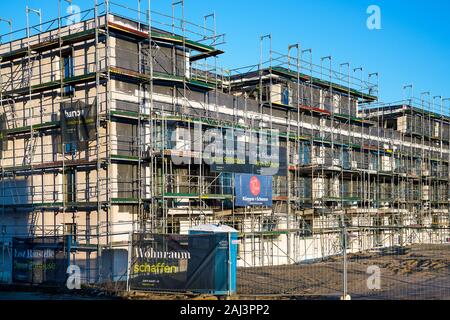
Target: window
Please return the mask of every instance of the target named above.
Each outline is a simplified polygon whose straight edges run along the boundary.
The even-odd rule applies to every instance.
[[[392,226],[398,226],[402,224],[402,222],[400,218],[396,215],[393,215],[389,217],[389,224]],[[421,224],[420,222],[419,224]]]
[[[377,170],[379,169],[378,162],[378,155],[376,154],[372,154],[371,157],[372,170]]]
[[[285,88],[284,89],[282,95],[282,104],[287,105],[289,105],[289,88],[287,87]]]
[[[131,214],[135,215],[139,213],[138,207],[137,206],[129,205],[119,205],[118,208],[118,212],[121,213]]]
[[[434,161],[431,161],[431,175],[433,176],[437,176],[438,172],[439,172],[438,167],[438,163]]]
[[[312,237],[313,235],[313,219],[311,218],[305,218],[300,221],[300,228],[301,230],[299,235],[303,237]]]
[[[395,119],[393,120],[389,120],[385,121],[385,125],[386,129],[390,129],[397,130],[397,121],[399,120]]]
[[[311,152],[309,144],[304,146],[303,155],[303,163],[301,163],[306,165],[311,163]]]
[[[322,147],[317,146],[315,147],[314,148],[314,156],[317,157],[321,157],[322,153]]]
[[[75,70],[74,69],[74,63],[72,55],[68,55],[64,57],[64,79],[69,79],[74,77]],[[64,94],[65,96],[69,96],[73,95],[74,91],[74,86],[68,85],[67,84],[64,88]]]
[[[352,196],[351,189],[351,181],[347,180],[344,180],[342,184],[342,188],[341,193],[342,197],[347,198],[351,197]]]
[[[262,227],[262,231],[268,232],[272,232],[272,231],[276,230],[277,226],[277,220],[273,218],[266,218],[261,222],[263,223]]]
[[[300,178],[300,197],[301,197],[305,199],[311,199],[312,197],[312,178],[311,178],[304,177]]]
[[[432,218],[432,227],[434,228],[439,227],[440,223],[440,217],[435,215],[433,215]]]
[[[341,232],[340,236],[341,248],[351,249],[351,238],[349,233],[347,232],[344,236]]]
[[[76,241],[77,229],[77,225],[74,223],[68,223],[64,225],[64,235],[67,236],[71,236],[71,240],[74,242]]]
[[[77,144],[76,142],[72,142],[70,143],[66,143],[65,146],[65,154],[69,155],[74,154],[77,152]]]
[[[311,160],[311,150],[309,145],[305,144],[300,144],[299,147],[299,155],[300,165],[305,165],[310,164]]]
[[[350,168],[350,154],[348,150],[342,150],[342,165],[344,169],[349,170]]]
[[[227,195],[231,195],[233,194],[233,190],[232,186],[233,186],[232,182],[233,178],[233,174],[229,173],[222,173],[220,176],[219,181],[222,193],[223,194]]]
[[[76,175],[75,171],[71,170],[66,173],[66,201],[70,203],[76,202]]]
[[[137,125],[119,122],[116,122],[117,138],[117,151],[118,155],[129,156],[138,156],[139,152],[139,148],[137,138],[139,136],[138,127]]]
[[[170,234],[180,234],[180,229],[181,231],[180,225],[180,221],[169,221],[167,224],[167,233]]]
[[[138,48],[138,44],[127,40],[116,38],[116,58],[117,66],[121,68],[134,71],[139,72],[139,63],[138,54],[139,50]],[[143,51],[144,55],[148,49]],[[145,70],[140,70],[143,71]]]
[[[120,81],[118,81],[115,83],[116,87],[116,91],[119,91],[117,92],[133,95],[139,90],[139,88],[136,84],[128,83]],[[129,111],[137,111],[137,107],[133,110],[126,110]],[[126,102],[129,103],[131,102]]]
[[[138,188],[137,169],[138,167],[133,165],[119,164],[118,167],[118,182],[117,180],[118,188],[118,198],[128,199],[135,198],[137,197]]]

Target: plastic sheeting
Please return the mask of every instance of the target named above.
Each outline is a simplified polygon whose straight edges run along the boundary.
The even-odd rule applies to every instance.
[[[74,102],[61,103],[61,121],[63,142],[67,144],[69,143],[86,142],[95,139],[96,118],[97,116],[95,108],[95,105],[89,105],[79,100]]]

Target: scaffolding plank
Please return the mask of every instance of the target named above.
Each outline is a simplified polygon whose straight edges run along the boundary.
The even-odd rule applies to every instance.
[[[152,41],[168,43],[176,45],[184,45],[188,48],[202,53],[208,54],[209,56],[218,55],[223,53],[223,51],[215,49],[215,48],[201,43],[196,41],[190,40],[178,35],[173,35],[168,33],[164,33],[152,31],[151,36]],[[147,32],[145,32],[119,24],[109,21],[108,23],[108,27],[113,30],[132,35],[141,39],[150,39],[150,34]]]
[[[350,94],[355,97],[372,102],[379,100],[376,96],[370,95],[356,90],[351,88],[347,88],[335,83],[325,81],[315,77],[313,77],[300,73],[300,79],[312,82],[312,84],[327,88],[331,87],[332,89],[345,94]],[[294,80],[298,78],[298,73],[287,69],[283,67],[278,66],[271,69],[273,73],[281,75],[285,75]]]
[[[212,51],[199,54],[191,56],[190,59],[191,62],[193,62],[204,59],[219,55],[224,54],[224,51],[216,49]]]
[[[20,58],[27,57],[29,50],[35,52],[39,52],[39,53],[54,49],[59,47],[60,43],[59,38],[49,40],[31,45],[29,49],[26,47],[6,53],[0,56],[0,62],[9,62]],[[65,36],[61,37],[61,45],[68,45],[87,40],[94,39],[95,35],[95,29],[88,30]]]
[[[45,122],[45,123],[33,125],[33,130],[40,131],[58,128],[61,124],[58,122]],[[6,130],[7,135],[10,135],[31,133],[31,126],[23,126],[25,127],[20,127]]]
[[[153,74],[153,81],[157,82],[168,83],[175,83],[181,85],[184,83],[189,86],[209,90],[215,89],[215,84],[205,82],[198,80],[186,78],[182,76],[165,73],[155,72]],[[135,79],[135,80],[147,82],[151,80],[150,75],[145,74],[131,70],[126,69],[118,67],[110,67],[111,72],[113,76],[123,77],[131,80]]]
[[[61,81],[52,81],[50,82],[44,83],[36,85],[29,87],[30,86],[25,87],[4,92],[3,95],[12,97],[17,96],[21,96],[31,94],[39,93],[43,92],[57,89],[61,87]],[[96,72],[82,75],[69,78],[63,80],[62,85],[74,85],[91,81],[94,81],[96,78]]]

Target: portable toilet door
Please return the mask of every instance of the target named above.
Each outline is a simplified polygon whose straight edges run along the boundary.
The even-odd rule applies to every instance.
[[[226,276],[227,280],[226,290],[224,290],[217,285],[214,290],[207,290],[209,294],[220,295],[227,295],[229,296],[237,293],[237,266],[238,244],[238,231],[226,225],[218,225],[210,224],[208,225],[202,225],[189,229],[189,235],[195,236],[196,235],[217,235],[222,234],[226,235],[228,245],[226,258],[227,262],[226,275],[224,275],[224,271],[220,268],[218,264],[215,264],[214,277],[216,283],[220,283],[221,277]],[[217,253],[217,259],[221,259],[224,257],[219,257]]]

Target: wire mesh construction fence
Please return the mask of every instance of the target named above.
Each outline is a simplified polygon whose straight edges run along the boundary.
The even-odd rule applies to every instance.
[[[256,296],[279,296],[301,298],[334,299],[341,299],[344,295],[344,287],[346,282],[348,295],[353,299],[376,299],[391,300],[414,299],[450,299],[450,271],[449,267],[450,259],[450,247],[446,245],[413,245],[409,246],[372,250],[368,252],[353,254],[349,255],[347,266],[347,281],[344,280],[345,269],[342,256],[336,256],[324,259],[320,261],[287,266],[251,268],[239,270],[238,275],[239,292],[243,295]]]
[[[238,291],[242,296],[285,297],[300,299],[332,299],[409,300],[445,300],[450,299],[450,257],[449,230],[432,228],[403,228],[390,233],[389,238],[395,237],[397,244],[390,246],[380,246],[375,245],[370,249],[352,252],[348,248],[345,255],[342,242],[340,251],[332,255],[281,266],[264,266],[253,268],[241,268],[238,272]],[[361,237],[348,237],[346,247],[350,248],[352,242],[361,242]],[[378,229],[372,229],[368,233],[378,233]]]
[[[450,300],[450,255],[449,230],[441,228],[404,228],[391,233],[390,238],[395,238],[395,245],[374,246],[370,249],[358,251],[351,249],[353,243],[362,241],[361,237],[348,237],[335,246],[336,253],[326,256],[279,265],[266,263],[262,265],[243,267],[242,238],[235,241],[227,237],[213,238],[203,235],[194,238],[186,236],[143,234],[133,236],[122,234],[125,240],[112,246],[83,243],[85,239],[81,236],[45,237],[31,239],[15,238],[10,243],[2,242],[0,264],[0,284],[66,287],[74,273],[68,271],[69,266],[76,266],[80,273],[80,283],[84,288],[95,287],[121,292],[131,290],[147,292],[149,298],[158,293],[169,293],[166,297],[170,299],[171,294],[198,294],[225,295],[232,294],[238,298],[247,299],[269,298],[274,299],[341,299],[345,298],[358,299],[407,300]],[[226,249],[231,243],[237,244],[236,283],[229,277],[235,267],[232,263],[232,253]],[[324,241],[312,241],[311,247],[317,251]],[[177,285],[172,291],[164,279],[169,279],[169,284],[175,281]],[[220,278],[221,290],[216,290],[214,280]],[[145,251],[149,260],[143,260]],[[147,267],[144,271],[135,267]],[[134,271],[139,270],[138,279]],[[137,278],[140,284],[135,286]],[[202,290],[203,284],[208,285]]]

